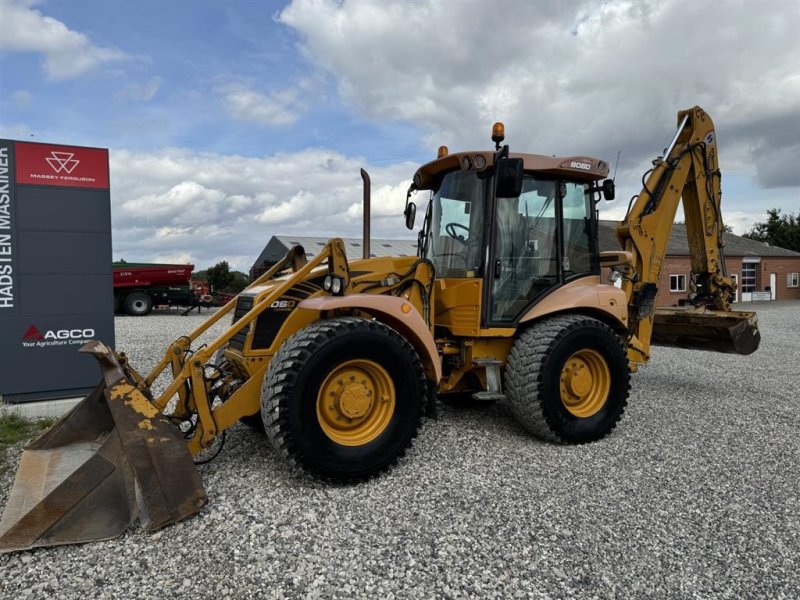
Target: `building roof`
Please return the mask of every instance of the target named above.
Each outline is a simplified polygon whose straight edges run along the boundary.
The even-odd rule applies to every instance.
[[[730,233],[725,233],[723,239],[725,243],[724,252],[726,257],[791,257],[800,258],[800,253],[746,238]],[[667,256],[690,256],[689,249],[687,231],[684,223],[675,223],[672,229],[667,249]],[[618,250],[620,246],[615,233],[618,221],[600,220],[598,234],[600,250]]]
[[[412,256],[417,254],[417,240],[398,240],[370,239],[370,245],[371,256]],[[313,257],[326,245],[330,238],[326,237],[280,236],[275,236],[287,249],[296,245],[302,245],[308,258]],[[352,259],[363,257],[363,238],[342,238],[345,243],[347,255]]]
[[[293,246],[299,245],[304,248],[306,255],[309,259],[316,255],[329,241],[330,237],[286,236],[272,236],[272,238],[253,264],[253,268],[260,267],[265,263],[272,264],[283,258],[288,250]],[[392,240],[382,239],[371,239],[370,248],[371,257],[380,256],[414,256],[417,252],[417,241],[413,239]],[[348,259],[358,259],[363,257],[363,240],[359,238],[342,238],[345,243]]]
[[[291,246],[302,245],[308,258],[315,256],[328,242],[329,237],[287,236],[280,235],[272,237],[253,264],[253,268],[263,267],[265,263],[272,264],[283,258]],[[732,257],[759,256],[757,257],[793,257],[800,258],[800,253],[741,237],[727,232],[724,237],[725,245],[725,256]],[[417,251],[417,242],[413,239],[371,239],[371,256],[414,256]],[[667,249],[667,256],[689,256],[688,240],[685,224],[677,222],[673,227]],[[615,231],[618,221],[600,220],[598,234],[600,250],[618,250],[620,246]],[[361,238],[343,238],[348,257],[352,259],[362,258],[363,253],[363,242]]]

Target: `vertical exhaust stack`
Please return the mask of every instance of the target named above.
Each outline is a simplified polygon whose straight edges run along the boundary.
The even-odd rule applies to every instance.
[[[360,171],[363,182],[363,258],[366,259],[370,258],[370,213],[371,191],[371,181],[368,173],[362,168]]]

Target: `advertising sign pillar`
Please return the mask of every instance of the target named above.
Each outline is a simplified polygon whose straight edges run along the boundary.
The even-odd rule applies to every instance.
[[[93,357],[77,351],[87,340],[97,339],[114,346],[110,204],[108,150],[102,149],[0,140],[0,333],[0,394],[5,402],[13,403],[84,395],[99,381],[99,370]]]

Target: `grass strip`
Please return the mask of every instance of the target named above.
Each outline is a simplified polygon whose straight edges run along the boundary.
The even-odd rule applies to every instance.
[[[5,413],[0,415],[0,476],[4,475],[9,467],[7,457],[7,449],[11,446],[18,443],[29,440],[54,423],[56,419],[52,418],[26,419],[14,413]]]

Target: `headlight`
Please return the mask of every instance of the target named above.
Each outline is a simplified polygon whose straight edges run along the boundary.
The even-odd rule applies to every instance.
[[[326,291],[330,291],[332,286],[333,277],[330,275],[326,275],[323,281],[323,289]]]
[[[480,155],[476,155],[474,161],[475,166],[477,170],[482,170],[486,165],[486,160],[484,156]]]
[[[330,289],[331,293],[335,295],[339,295],[343,289],[343,280],[338,277],[333,277],[331,282]]]

